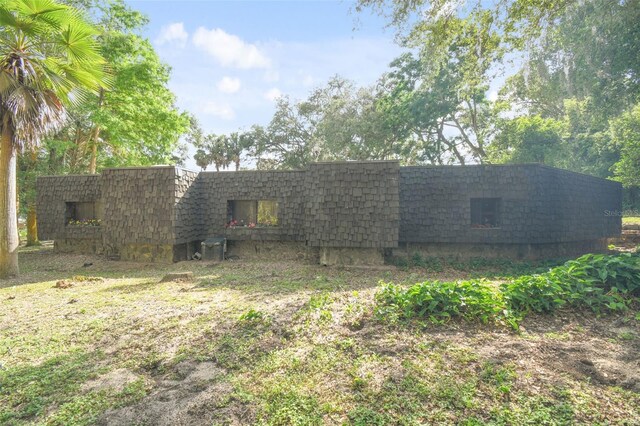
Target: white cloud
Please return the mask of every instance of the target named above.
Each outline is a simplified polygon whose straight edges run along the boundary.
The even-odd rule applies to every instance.
[[[316,84],[316,80],[311,75],[307,74],[303,79],[302,81],[302,85],[305,87],[310,87]]]
[[[203,112],[206,114],[214,116],[220,118],[224,120],[232,120],[236,117],[235,112],[232,107],[228,105],[212,102],[208,102],[204,105]]]
[[[271,88],[271,89],[264,93],[264,98],[268,100],[273,102],[274,101],[282,96],[282,92],[277,88]]]
[[[266,82],[270,83],[274,83],[280,80],[280,76],[279,72],[275,70],[269,69],[264,74],[263,80]]]
[[[223,29],[216,28],[209,30],[203,27],[199,27],[196,31],[192,38],[194,45],[203,50],[219,61],[223,66],[232,67],[243,69],[258,68],[267,68],[271,65],[269,59],[260,51],[256,45],[245,42],[237,36],[226,33]]]
[[[188,38],[188,34],[184,28],[184,24],[181,22],[176,22],[162,27],[156,41],[157,45],[162,45],[168,43],[176,42],[181,45],[185,45]]]
[[[490,90],[487,97],[488,100],[493,102],[497,100],[498,98],[498,92],[495,90]]]
[[[217,83],[217,87],[221,92],[226,93],[237,93],[241,86],[241,82],[240,79],[231,77],[225,76]]]

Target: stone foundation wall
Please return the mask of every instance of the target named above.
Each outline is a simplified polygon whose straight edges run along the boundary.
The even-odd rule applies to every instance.
[[[384,265],[385,261],[383,249],[375,248],[351,248],[329,247],[321,247],[319,255],[319,264],[327,266],[375,266]]]
[[[390,258],[410,258],[417,253],[424,258],[453,258],[461,260],[476,258],[527,260],[536,260],[558,258],[567,258],[579,256],[586,253],[607,253],[607,239],[592,240],[557,243],[525,244],[497,244],[465,243],[403,243],[391,251]]]
[[[70,253],[90,255],[91,254],[103,254],[103,250],[102,239],[92,238],[63,238],[54,240],[54,250],[63,253]]]
[[[236,240],[227,242],[227,257],[232,259],[247,260],[293,261],[298,261],[312,263],[318,263],[318,249],[306,246],[300,242],[259,241]]]
[[[168,263],[172,263],[174,260],[174,246],[170,244],[160,244],[138,243],[130,243],[120,246],[118,252],[120,260],[124,260],[145,262]]]

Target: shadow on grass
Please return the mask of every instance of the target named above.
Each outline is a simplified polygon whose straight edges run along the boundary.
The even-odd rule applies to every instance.
[[[151,289],[159,285],[159,280],[156,279],[152,280],[147,280],[139,283],[127,284],[123,284],[107,287],[101,290],[103,292],[126,293],[132,293],[143,292]]]
[[[30,421],[42,416],[53,406],[59,406],[70,401],[80,393],[81,385],[96,373],[96,361],[100,359],[99,353],[87,353],[79,351],[54,357],[38,365],[30,365],[0,369],[0,424],[12,424],[25,421]]]
[[[470,425],[493,424],[571,424],[575,421],[576,413],[568,392],[561,390],[536,395],[517,387],[517,376],[510,365],[496,365],[483,359],[453,361],[433,371],[419,363],[405,362],[398,370],[386,375],[379,386],[371,386],[366,377],[354,382],[352,386],[356,406],[347,413],[351,425],[424,424],[459,424]],[[446,348],[434,348],[432,353],[437,360],[441,356],[447,359]],[[457,419],[466,419],[462,424],[451,420]]]

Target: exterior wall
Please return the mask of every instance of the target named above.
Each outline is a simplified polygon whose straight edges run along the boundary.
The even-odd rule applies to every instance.
[[[236,256],[241,259],[258,260],[283,261],[291,261],[293,260],[307,263],[318,264],[318,249],[312,247],[306,246],[304,242],[292,241],[266,241],[244,240],[233,240],[227,242],[227,258],[234,259]]]
[[[37,180],[39,239],[54,239],[60,251],[92,251],[126,259],[170,262],[188,258],[205,238],[220,236],[243,244],[235,244],[235,250],[270,257],[291,247],[274,242],[292,242],[296,258],[300,256],[298,245],[305,246],[316,257],[321,254],[328,264],[377,262],[382,249],[400,247],[393,253],[411,250],[441,254],[471,253],[489,257],[497,253],[519,257],[535,257],[556,251],[561,253],[594,251],[603,247],[604,238],[620,235],[621,219],[614,212],[621,210],[622,190],[618,183],[540,165],[413,167],[399,167],[397,162],[343,162],[313,164],[303,171],[192,172],[170,167],[107,169],[100,175],[42,177]],[[274,200],[278,202],[278,226],[261,228],[226,228],[228,200]],[[66,202],[96,202],[103,206],[102,226],[89,227],[65,225]],[[500,198],[499,227],[478,229],[471,226],[470,198]],[[352,250],[367,249],[376,256],[359,253]]]
[[[323,247],[351,247],[380,248],[397,246],[400,215],[399,183],[399,164],[393,160],[382,162],[353,162],[317,163],[310,165],[305,178],[305,231],[307,243],[312,246]]]
[[[104,170],[102,174],[102,193],[104,208],[104,218],[102,223],[105,252],[109,255],[119,255],[128,259],[137,259],[147,252],[149,246],[173,245],[175,239],[174,234],[175,221],[173,214],[175,199],[175,167],[152,167],[150,168],[128,168]],[[164,255],[157,260],[166,261]],[[152,261],[159,256],[149,256]],[[151,253],[157,253],[154,248]],[[144,253],[138,253],[141,249]]]
[[[622,199],[622,187],[619,183],[590,176],[544,166],[538,166],[538,173],[534,195],[537,203],[536,215],[539,225],[539,229],[543,234],[545,242],[556,242],[561,243],[575,241],[583,241],[618,236],[621,232],[621,216],[607,213],[621,211]]]
[[[71,240],[75,239],[86,240],[91,240],[91,243],[87,244],[82,248],[78,248],[79,252],[95,246],[97,241],[101,246],[102,232],[102,226],[94,227],[67,225],[65,222],[66,202],[100,202],[101,198],[100,175],[73,175],[71,176],[51,176],[38,178],[36,183],[37,197],[38,237],[42,240]]]
[[[183,244],[203,239],[205,232],[203,217],[204,212],[203,207],[205,199],[202,189],[202,181],[199,177],[199,173],[180,169],[175,169],[175,189],[173,233],[175,240],[175,244]]]
[[[304,171],[239,171],[235,172],[201,172],[198,184],[203,195],[204,202],[200,207],[200,213],[202,218],[205,237],[222,236],[232,240],[293,241],[304,241],[303,221],[304,201]],[[227,204],[228,200],[274,200],[278,202],[278,226],[266,228],[224,228],[227,221]]]
[[[529,244],[595,240],[619,234],[621,223],[620,219],[613,216],[605,217],[605,210],[619,210],[621,203],[621,188],[619,184],[601,179],[538,165],[478,165],[480,166],[408,167],[400,169],[400,202],[401,206],[400,241],[412,243]],[[498,228],[471,228],[470,198],[500,198],[500,224]]]

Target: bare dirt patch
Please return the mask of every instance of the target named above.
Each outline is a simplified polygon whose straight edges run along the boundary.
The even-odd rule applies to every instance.
[[[236,424],[246,424],[242,420],[249,420],[247,410],[239,410],[236,414],[230,397],[234,388],[224,381],[225,371],[219,368],[213,363],[188,361],[177,364],[171,374],[156,378],[156,382],[152,392],[139,402],[131,406],[109,410],[98,419],[97,424],[102,425],[125,425],[138,424],[161,425],[209,425],[220,419],[227,421],[236,417]]]

